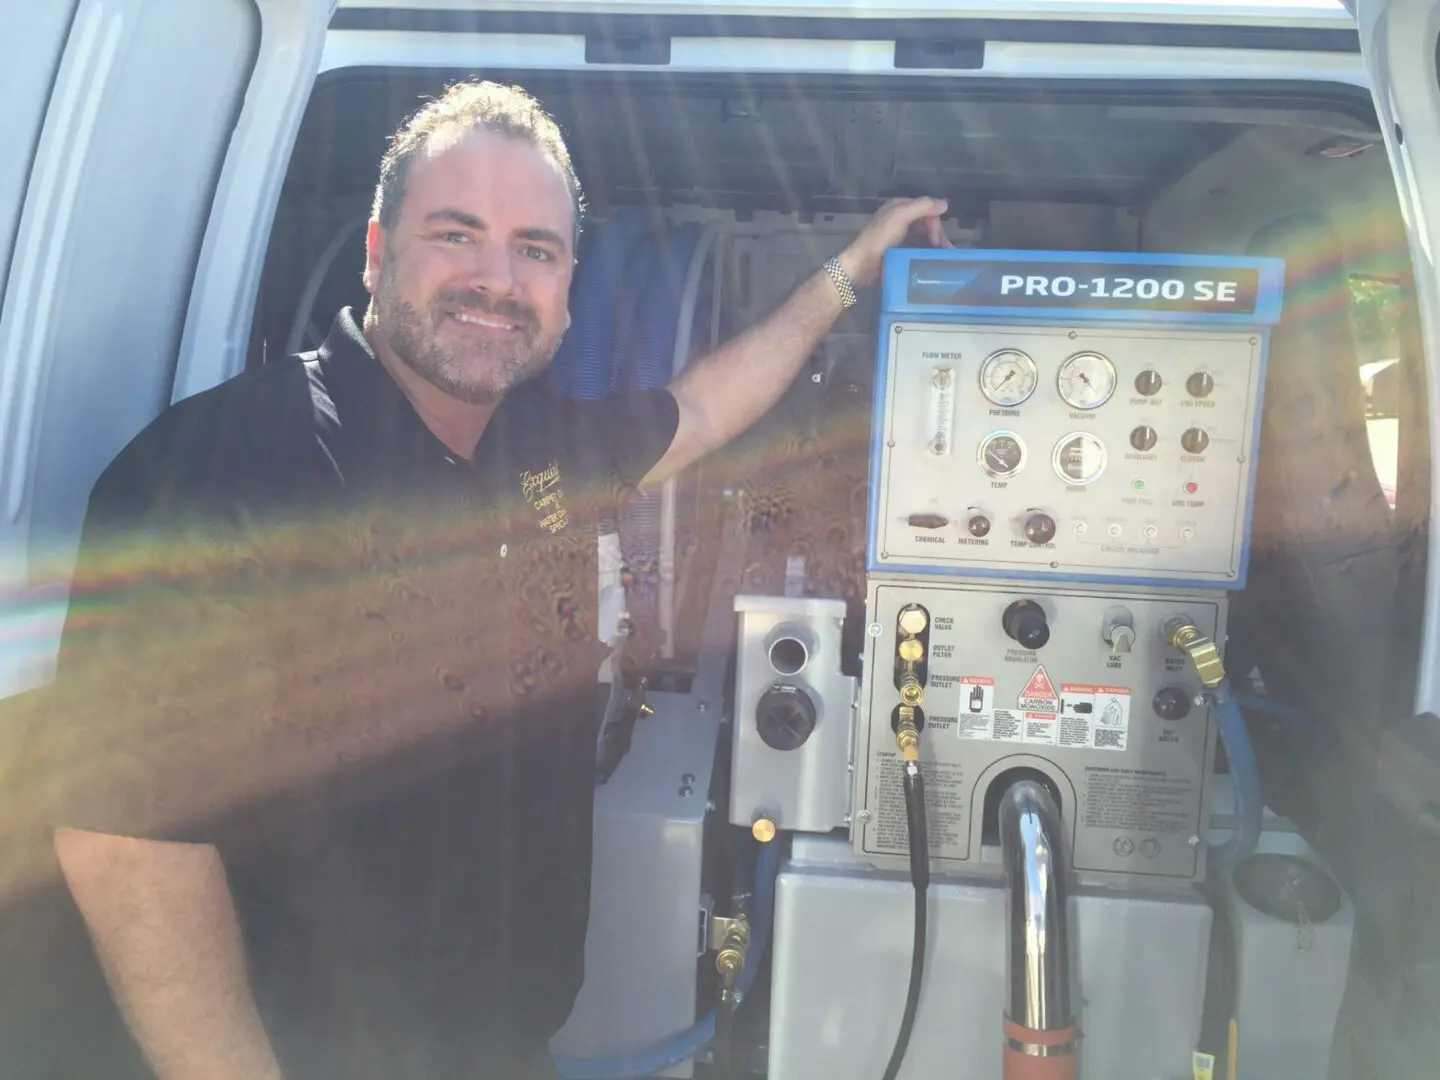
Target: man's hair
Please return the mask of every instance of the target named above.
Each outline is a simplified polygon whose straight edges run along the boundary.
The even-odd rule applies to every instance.
[[[449,86],[439,98],[428,102],[401,125],[383,155],[371,213],[384,229],[392,228],[404,199],[406,179],[415,157],[424,151],[431,139],[441,135],[463,135],[473,131],[486,131],[526,142],[553,159],[562,173],[571,196],[575,219],[575,238],[578,242],[585,207],[584,194],[557,121],[523,88],[486,81],[468,81]]]

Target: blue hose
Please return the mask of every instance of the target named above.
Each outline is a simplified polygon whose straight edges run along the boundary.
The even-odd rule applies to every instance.
[[[1238,702],[1231,694],[1227,680],[1214,691],[1218,704],[1217,726],[1226,755],[1235,790],[1235,827],[1229,839],[1209,849],[1209,865],[1212,870],[1232,867],[1254,850],[1260,836],[1263,814],[1263,799],[1259,774],[1245,721]]]
[[[631,1057],[619,1059],[583,1059],[557,1056],[554,1061],[561,1080],[630,1080],[655,1074],[688,1059],[704,1048],[714,1038],[716,1023],[715,1013],[712,1009],[694,1025]],[[747,962],[736,981],[737,991],[748,994],[767,948],[773,914],[775,880],[777,875],[779,838],[762,846],[755,867],[755,910],[751,920],[752,940]]]
[[[1311,720],[1307,715],[1289,704],[1277,700],[1266,695],[1250,693],[1239,693],[1234,696],[1241,709],[1270,715],[1296,726],[1303,727],[1311,727]]]

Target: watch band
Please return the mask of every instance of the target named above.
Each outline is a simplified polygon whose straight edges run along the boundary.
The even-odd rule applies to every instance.
[[[843,308],[848,310],[857,304],[857,299],[853,284],[849,276],[836,258],[832,258],[823,263],[823,268],[832,282],[841,297]]]

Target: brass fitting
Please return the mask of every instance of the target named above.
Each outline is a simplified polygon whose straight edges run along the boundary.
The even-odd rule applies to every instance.
[[[911,707],[920,705],[923,701],[923,688],[913,673],[907,672],[902,678],[899,694],[902,704]]]
[[[1173,646],[1187,654],[1206,688],[1213,689],[1224,681],[1226,674],[1217,645],[1205,635],[1191,622],[1182,616],[1173,616],[1163,624],[1163,635]]]
[[[926,629],[928,622],[926,614],[923,609],[916,607],[905,610],[899,617],[898,623],[901,631],[912,637],[921,633]]]
[[[716,919],[712,932],[719,930],[720,937],[716,959],[716,968],[728,987],[744,967],[750,941],[748,919],[742,916],[737,918],[723,919]]]
[[[896,740],[903,759],[910,762],[918,761],[919,734],[914,717],[914,705],[901,705]]]

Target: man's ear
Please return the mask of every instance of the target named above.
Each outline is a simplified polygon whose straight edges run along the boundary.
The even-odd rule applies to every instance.
[[[385,235],[378,221],[373,219],[368,222],[366,238],[366,263],[362,278],[367,291],[373,296],[377,290],[384,254]]]

